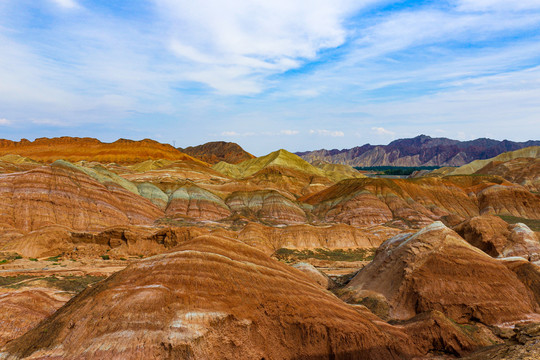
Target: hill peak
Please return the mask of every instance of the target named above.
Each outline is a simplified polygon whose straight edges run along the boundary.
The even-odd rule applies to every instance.
[[[209,142],[201,145],[184,148],[178,148],[179,151],[182,151],[189,155],[211,164],[216,164],[222,161],[233,164],[239,163],[243,161],[255,158],[256,157],[247,152],[239,145],[233,142],[217,141]]]

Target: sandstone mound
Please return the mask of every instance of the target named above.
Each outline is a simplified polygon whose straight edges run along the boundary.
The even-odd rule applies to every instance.
[[[216,195],[193,184],[188,184],[178,189],[169,197],[169,201],[166,210],[166,215],[173,217],[188,217],[203,220],[217,220],[225,218],[231,214],[230,210],[222,199]]]
[[[257,191],[253,192],[236,192],[227,197],[226,202],[227,206],[234,212],[238,213],[246,217],[266,222],[281,224],[289,224],[302,223],[306,222],[306,214],[299,206],[276,191]]]
[[[19,254],[26,258],[39,258],[52,257],[63,254],[71,258],[96,258],[104,254],[117,258],[125,256],[149,256],[163,253],[180,244],[197,236],[209,233],[210,229],[195,227],[159,227],[137,226],[117,226],[108,228],[98,232],[87,232],[75,231],[65,227],[57,226],[44,227],[26,234],[15,236],[11,234],[4,236],[8,240],[0,246],[0,250]]]
[[[365,176],[351,166],[343,164],[334,164],[322,161],[316,161],[311,164],[316,167],[322,169],[325,173],[327,177],[336,181],[339,181],[350,178],[364,178]]]
[[[281,166],[298,170],[309,174],[323,177],[325,176],[324,171],[310,164],[296,155],[282,149],[264,156],[245,161],[236,165],[229,164],[221,162],[213,166],[214,169],[226,175],[236,178],[244,178],[254,174],[269,166]]]
[[[489,159],[481,160],[476,160],[455,169],[446,175],[468,175],[472,174],[479,173],[478,171],[485,167],[490,163],[505,162],[520,158],[540,158],[540,146],[533,146],[531,147],[524,148],[517,150],[503,153],[495,157]]]
[[[336,285],[334,281],[325,274],[320,271],[312,265],[308,263],[301,262],[293,265],[293,267],[301,271],[308,277],[323,288],[328,289],[334,288]]]
[[[97,230],[114,225],[137,224],[150,224],[159,217],[163,216],[162,212],[149,201],[113,183],[105,185],[78,171],[55,166],[45,166],[21,173],[6,174],[0,177],[0,195],[1,201],[0,224],[5,224],[26,231],[34,230],[47,225],[58,224],[77,230]]]
[[[230,142],[217,141],[215,142],[209,142],[198,146],[183,148],[185,149],[179,148],[178,150],[203,161],[210,164],[215,164],[221,161],[232,164],[237,164],[241,162],[255,158],[256,157],[247,152],[241,147],[238,144]]]
[[[456,233],[446,227],[441,222],[436,222],[413,235],[407,234],[399,235],[383,243],[378,250],[373,262],[360,271],[351,281],[347,287],[349,291],[368,290],[380,293],[386,297],[390,304],[390,317],[400,319],[408,319],[423,312],[435,310],[460,323],[476,321],[488,324],[498,324],[526,319],[535,312],[537,305],[528,289],[521,283],[516,275],[502,263],[469,244]]]
[[[439,179],[386,179],[366,178],[345,180],[317,194],[299,199],[313,206],[313,213],[324,221],[341,222],[353,225],[370,225],[386,223],[393,220],[397,220],[416,227],[424,226],[443,216],[451,214],[458,214],[464,217],[473,216],[478,213],[478,207],[474,200],[470,198],[464,190],[452,183]]]
[[[250,223],[241,230],[237,235],[238,239],[265,252],[269,255],[281,248],[300,249],[310,249],[319,248],[336,249],[359,248],[373,248],[378,247],[381,243],[399,232],[397,229],[381,227],[377,227],[369,231],[366,229],[359,229],[355,227],[343,224],[335,224],[328,226],[315,226],[306,224],[292,225],[285,227],[279,228],[267,226],[255,223]]]
[[[323,221],[344,223],[357,226],[379,224],[391,222],[395,225],[406,227],[421,227],[447,216],[459,216],[461,220],[482,214],[493,214],[508,215],[533,219],[540,218],[540,197],[517,185],[512,184],[499,177],[485,176],[487,177],[454,176],[446,178],[394,179],[370,178],[344,180],[318,193],[298,199],[313,206],[313,213]]]
[[[453,228],[456,232],[472,245],[480,249],[493,257],[508,257],[519,256],[531,261],[536,261],[540,260],[540,243],[537,238],[536,234],[523,224],[508,224],[499,217],[488,215],[481,215],[483,216],[474,217],[465,221]]]
[[[17,155],[9,154],[7,155],[0,156],[0,173],[9,173],[30,170],[37,167],[42,166],[40,163],[25,157]]]
[[[15,142],[8,140],[0,140],[0,155],[14,154],[28,157],[34,160],[44,162],[52,162],[56,160],[63,159],[72,162],[83,160],[103,162],[111,162],[132,164],[151,159],[185,160],[189,160],[203,164],[205,163],[179,151],[170,145],[162,144],[152,140],[147,139],[139,141],[120,139],[112,143],[104,143],[96,139],[90,138],[61,137],[59,138],[39,138],[32,142],[24,139],[19,142]]]
[[[0,346],[2,346],[7,342],[20,336],[37,325],[42,320],[51,315],[67,301],[69,297],[53,294],[47,289],[36,289],[28,290],[4,291],[0,292],[0,325]]]
[[[407,336],[399,330],[379,321],[367,312],[353,309],[308,280],[301,272],[271,259],[255,249],[236,241],[218,237],[202,236],[182,245],[173,252],[146,259],[132,265],[80,294],[40,325],[19,338],[7,344],[2,355],[6,358],[25,357],[30,359],[59,358],[146,358],[237,359],[240,353],[243,359],[358,358],[381,359],[403,359],[419,353],[411,346]]]

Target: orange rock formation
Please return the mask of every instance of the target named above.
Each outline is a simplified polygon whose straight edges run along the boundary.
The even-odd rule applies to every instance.
[[[33,160],[50,163],[56,160],[61,159],[73,162],[82,160],[104,162],[111,162],[132,164],[150,159],[185,160],[189,160],[203,164],[205,163],[179,151],[172,146],[147,139],[139,141],[120,139],[112,143],[104,143],[96,139],[90,138],[62,137],[58,138],[39,138],[32,142],[24,139],[18,142],[14,142],[9,140],[0,140],[0,155],[14,154],[27,157]]]
[[[273,260],[251,247],[236,241],[217,237],[203,236],[181,245],[174,252],[140,261],[82,293],[37,327],[19,338],[7,344],[4,349],[5,355],[32,359],[57,358],[190,358],[194,359],[235,358],[240,354],[243,359],[341,358],[402,359],[419,354],[406,335],[398,329],[382,322],[364,310],[355,310],[315,284],[299,271]]]

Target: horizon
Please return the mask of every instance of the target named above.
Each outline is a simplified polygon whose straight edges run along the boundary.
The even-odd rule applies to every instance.
[[[272,150],[266,153],[257,154],[251,151],[241,144],[231,141],[220,140],[210,141],[204,143],[184,146],[176,146],[172,144],[149,138],[133,139],[122,137],[109,141],[104,141],[98,138],[89,137],[69,136],[41,137],[28,139],[29,138],[21,138],[16,140],[10,139],[4,139],[16,142],[20,142],[24,140],[33,142],[39,139],[75,138],[80,139],[84,138],[95,139],[103,143],[113,143],[117,141],[124,140],[137,142],[146,140],[155,141],[159,143],[172,146],[181,151],[186,148],[200,146],[208,143],[217,142],[233,143],[241,147],[241,148],[249,153],[258,157],[264,156],[282,149],[294,153],[308,153],[308,152],[324,150],[331,151],[335,150],[342,151],[349,150],[354,147],[371,146],[386,146],[395,141],[413,139],[419,137],[428,137],[432,139],[445,139],[457,141],[461,141],[459,140],[443,137],[436,137],[424,134],[420,134],[410,138],[401,138],[392,140],[385,144],[376,144],[366,143],[357,145],[350,148],[323,148],[295,151],[289,150],[286,148],[278,146]],[[480,140],[492,140],[501,142],[506,141],[520,143],[535,141],[540,141],[540,140],[531,139],[524,141],[516,141],[507,139],[477,138],[475,139],[463,141],[461,142]]]
[[[374,0],[309,1],[258,3],[242,0],[225,3],[206,0],[195,3],[167,0],[109,2],[101,0],[6,0],[0,4],[0,44],[5,51],[0,61],[0,127],[3,138],[14,140],[64,136],[93,137],[108,143],[120,138],[140,139],[147,138],[184,148],[212,141],[235,142],[252,154],[266,154],[280,147],[295,152],[322,149],[346,149],[365,144],[387,144],[394,140],[425,134],[463,141],[484,138],[521,142],[540,138],[540,0],[511,3],[501,0],[404,1]]]

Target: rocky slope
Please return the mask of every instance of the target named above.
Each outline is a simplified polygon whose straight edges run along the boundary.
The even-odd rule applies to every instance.
[[[255,158],[256,157],[246,151],[236,143],[220,141],[210,142],[201,145],[184,148],[178,148],[178,150],[203,161],[210,164],[215,164],[221,161],[232,164],[237,164],[241,162]]]
[[[396,140],[387,145],[372,145],[368,144],[350,149],[336,150],[321,150],[301,152],[296,153],[308,162],[323,161],[331,163],[345,164],[353,166],[461,166],[474,160],[491,158],[505,152],[511,151],[531,146],[540,146],[540,141],[514,142],[506,140],[502,141],[487,139],[478,139],[464,142],[443,138],[432,138],[423,134],[414,138]]]
[[[27,157],[33,160],[50,163],[56,160],[63,159],[72,162],[84,160],[90,161],[124,163],[131,164],[151,159],[184,160],[190,160],[201,164],[205,163],[179,151],[172,146],[147,139],[139,141],[120,139],[112,143],[104,143],[96,139],[90,138],[62,137],[58,138],[39,138],[32,142],[24,139],[18,142],[7,140],[0,140],[0,156],[4,155],[13,154]]]
[[[531,191],[540,192],[540,146],[524,148],[519,150],[504,153],[492,158],[484,160],[477,160],[457,168],[443,168],[435,170],[427,174],[429,176],[469,175],[495,175],[500,176],[513,183],[519,184],[525,187]]]
[[[7,342],[20,336],[37,325],[41,321],[51,315],[69,299],[65,294],[56,294],[47,289],[41,289],[8,290],[0,290],[0,307],[2,310],[0,316],[0,346],[2,346]]]
[[[93,178],[75,169],[64,166],[44,166],[25,172],[0,175],[0,196],[1,202],[0,225],[28,231],[34,230],[47,225],[57,224],[78,230],[97,230],[108,226],[130,224],[150,224],[159,217],[163,216],[163,212],[146,199],[129,191],[113,182],[104,185]]]
[[[336,358],[405,359],[420,353],[401,330],[379,321],[367,311],[350,307],[322,289],[299,271],[270,259],[262,253],[237,241],[217,237],[203,236],[186,243],[170,253],[140,261],[79,295],[34,329],[6,345],[1,356],[8,359],[22,357],[30,359],[57,358],[180,358],[203,359],[213,358],[232,359],[241,354],[243,359],[282,358]]]
[[[489,255],[495,257],[522,257],[527,260],[532,261],[540,261],[540,243],[535,233],[523,224],[508,224],[499,217],[487,215],[470,218],[452,229],[472,245],[480,249]]]
[[[458,234],[446,227],[441,222],[436,222],[413,235],[399,235],[383,243],[378,250],[374,260],[354,277],[345,289],[359,293],[366,291],[382,294],[389,304],[389,317],[406,320],[426,311],[437,310],[458,323],[474,321],[490,325],[517,322],[537,317],[536,312],[539,306],[532,293],[502,261],[494,259],[466,242]]]
[[[511,184],[498,177],[455,177],[442,178],[396,179],[369,178],[344,180],[318,193],[298,199],[312,206],[312,213],[322,221],[331,222],[339,222],[357,226],[391,223],[398,226],[413,227],[421,227],[437,220],[452,216],[464,219],[483,214],[510,215],[534,219],[540,218],[540,196],[531,193],[521,186]]]

